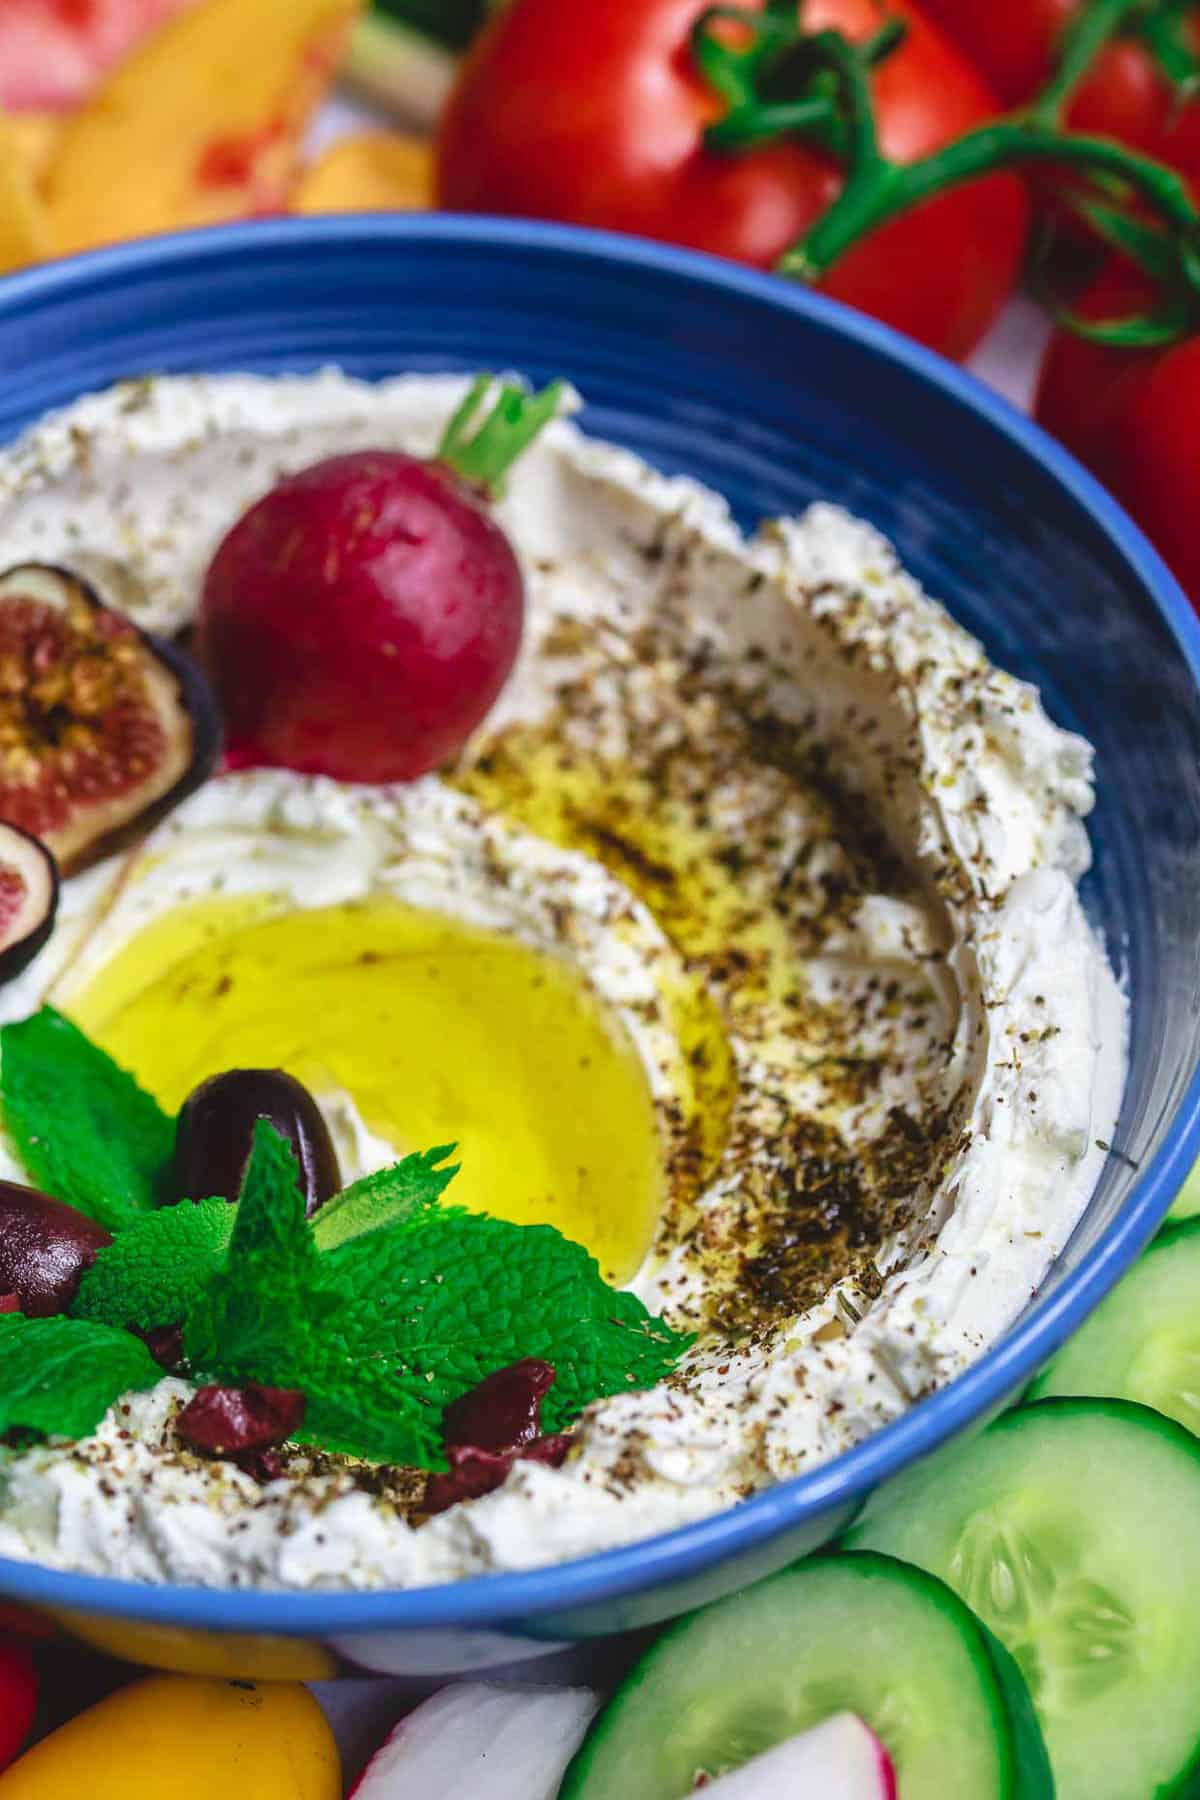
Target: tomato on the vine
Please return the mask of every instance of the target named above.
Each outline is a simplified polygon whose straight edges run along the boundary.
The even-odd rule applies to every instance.
[[[1063,329],[1052,337],[1041,372],[1035,406],[1036,417],[1099,476],[1143,528],[1200,612],[1200,335],[1160,348],[1119,348],[1090,341]],[[1145,309],[1155,293],[1149,278],[1127,263],[1113,259],[1075,304],[1074,311],[1090,321],[1121,318]]]
[[[703,132],[725,112],[725,103],[699,76],[689,36],[710,0],[609,0],[582,8],[555,0],[512,0],[494,17],[469,54],[442,119],[437,148],[438,202],[451,209],[537,216],[614,229],[687,245],[769,270],[825,212],[842,186],[842,172],[832,155],[793,135],[738,152],[707,149]],[[1018,178],[1000,174],[935,197],[885,225],[840,258],[820,285],[828,292],[954,357],[967,355],[991,323],[1017,281],[1025,239],[1028,206]],[[881,150],[900,163],[917,160],[996,114],[994,95],[966,57],[907,0],[806,0],[801,17],[806,32],[837,30],[856,43],[867,42],[889,17],[905,24],[905,38],[873,71],[872,84]]]
[[[1102,48],[1067,104],[1063,122],[1073,130],[1111,137],[1178,170],[1200,187],[1200,100],[1180,95],[1147,42],[1136,35],[1119,35]],[[1017,106],[1032,100],[1053,74],[1056,47],[1065,28],[1090,4],[1090,0],[924,0],[925,9],[971,57],[1006,105]],[[1198,4],[1180,16],[1179,39],[1183,49],[1200,54],[1200,8]]]

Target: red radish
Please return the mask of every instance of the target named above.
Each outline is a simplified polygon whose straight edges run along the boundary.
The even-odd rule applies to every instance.
[[[898,1800],[894,1767],[884,1747],[862,1720],[847,1712],[830,1717],[817,1726],[770,1749],[737,1770],[702,1788],[704,1800],[794,1800]]]
[[[435,458],[427,461],[387,448],[336,456],[284,479],[235,524],[217,551],[206,578],[199,620],[200,645],[224,706],[230,759],[236,766],[277,765],[357,782],[408,781],[451,759],[487,714],[511,671],[520,644],[525,587],[516,555],[486,504],[509,466],[559,408],[558,384],[533,397],[506,383],[475,437],[467,437],[492,378],[480,377],[451,421]]]
[[[598,1696],[586,1688],[524,1689],[466,1682],[445,1688],[403,1719],[367,1767],[352,1793],[356,1800],[532,1800],[555,1800],[563,1777],[599,1705]]]
[[[0,105],[11,112],[65,110],[81,103],[109,70],[122,60],[145,35],[196,0],[2,0],[0,7]]]

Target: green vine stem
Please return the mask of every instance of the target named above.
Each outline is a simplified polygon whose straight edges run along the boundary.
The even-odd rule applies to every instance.
[[[826,213],[775,265],[778,273],[811,282],[819,281],[852,246],[885,223],[942,192],[996,173],[1039,164],[1076,176],[1067,198],[1100,236],[1141,262],[1162,289],[1163,304],[1130,320],[1084,322],[1062,313],[1063,321],[1104,342],[1160,341],[1185,329],[1200,300],[1200,219],[1183,176],[1110,138],[1069,131],[1062,123],[1065,108],[1104,47],[1119,36],[1140,38],[1152,52],[1181,104],[1200,83],[1200,66],[1185,28],[1198,0],[1088,0],[1063,34],[1053,77],[1027,108],[989,122],[916,162],[898,165],[882,153],[876,127],[871,82],[873,69],[904,40],[903,22],[886,19],[868,42],[854,45],[838,31],[806,32],[803,0],[767,0],[761,9],[724,1],[707,9],[693,28],[691,43],[697,67],[727,108],[704,134],[708,149],[731,155],[787,134],[818,145],[846,168],[846,185]],[[1141,229],[1149,214],[1150,237]]]
[[[1055,71],[1050,81],[1028,109],[1026,117],[1045,125],[1059,125],[1065,107],[1105,46],[1136,21],[1141,30],[1146,14],[1147,0],[1091,0],[1072,19],[1059,40]]]
[[[1156,61],[1162,74],[1174,90],[1177,105],[1185,104],[1200,92],[1200,63],[1185,25],[1187,14],[1195,11],[1194,0],[1176,0],[1165,4],[1160,0],[1158,4],[1152,5],[1138,25],[1138,33]]]

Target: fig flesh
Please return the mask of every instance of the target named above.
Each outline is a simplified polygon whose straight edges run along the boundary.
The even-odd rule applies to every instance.
[[[48,941],[58,906],[59,884],[56,861],[45,845],[16,826],[0,823],[0,984],[18,975]]]
[[[0,819],[40,839],[69,875],[109,848],[133,824],[146,822],[204,779],[213,767],[220,744],[217,710],[201,674],[180,650],[143,634],[128,617],[108,606],[82,577],[52,565],[27,563],[0,573]]]
[[[16,1295],[21,1311],[32,1317],[54,1316],[67,1310],[74,1298],[83,1275],[100,1250],[113,1242],[109,1232],[76,1209],[33,1188],[12,1182],[0,1182],[0,1295]]]
[[[179,1200],[199,1200],[216,1196],[237,1200],[257,1120],[264,1117],[291,1145],[299,1167],[300,1183],[309,1217],[342,1186],[336,1151],[320,1109],[305,1087],[281,1069],[231,1070],[202,1082],[188,1097],[178,1115],[172,1189]]]

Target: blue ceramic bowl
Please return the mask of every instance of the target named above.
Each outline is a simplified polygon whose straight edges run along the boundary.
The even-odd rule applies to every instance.
[[[514,368],[539,381],[564,372],[588,397],[585,425],[671,471],[685,471],[725,494],[744,523],[828,496],[872,520],[895,541],[906,563],[1005,666],[1039,683],[1051,713],[1097,746],[1099,803],[1092,822],[1096,861],[1085,896],[1133,997],[1130,1072],[1118,1139],[1085,1219],[1027,1314],[968,1374],[844,1457],[696,1526],[569,1565],[419,1591],[296,1595],[153,1588],[0,1562],[0,1594],[52,1613],[88,1639],[164,1665],[236,1673],[322,1675],[337,1666],[433,1673],[537,1654],[554,1645],[658,1622],[776,1569],[831,1537],[873,1489],[1013,1396],[1119,1278],[1157,1226],[1200,1146],[1200,627],[1168,572],[1120,510],[1063,451],[973,379],[880,326],[789,284],[684,252],[580,231],[487,221],[420,216],[267,223],[155,241],[35,271],[0,285],[0,441],[47,409],[136,372],[198,370],[300,371],[333,361],[366,378],[407,370]]]

